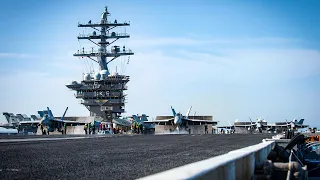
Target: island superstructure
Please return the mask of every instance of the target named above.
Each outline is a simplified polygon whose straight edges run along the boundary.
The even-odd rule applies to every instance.
[[[125,33],[118,33],[113,29],[120,26],[130,26],[129,22],[119,23],[115,20],[112,22],[108,20],[109,12],[106,6],[105,10],[102,14],[100,22],[92,23],[91,20],[85,24],[78,23],[78,27],[88,27],[93,29],[93,32],[89,34],[81,34],[78,36],[78,40],[89,40],[97,46],[97,51],[94,48],[88,49],[83,48],[77,51],[73,56],[80,57],[86,57],[99,64],[99,72],[91,73],[91,72],[84,74],[83,80],[79,83],[75,81],[68,85],[65,85],[70,89],[76,91],[75,97],[83,100],[79,101],[90,111],[90,116],[101,117],[104,121],[111,122],[113,119],[118,118],[125,112],[126,94],[123,92],[128,89],[126,84],[129,82],[129,76],[117,74],[117,72],[111,73],[108,67],[109,63],[121,56],[131,55],[135,54],[131,50],[124,46],[122,47],[115,45],[111,45],[121,38],[130,38],[129,34]]]

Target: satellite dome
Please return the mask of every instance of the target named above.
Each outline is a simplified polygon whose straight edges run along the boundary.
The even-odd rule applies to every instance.
[[[79,84],[75,81],[71,81],[73,82],[70,84],[74,85]]]
[[[101,69],[100,74],[109,74],[107,70],[102,70]]]
[[[90,74],[85,74],[84,76],[84,80],[87,81],[91,80],[91,78]]]
[[[95,73],[95,77],[94,75],[95,80],[100,80],[101,75],[99,74],[101,73]]]
[[[107,78],[109,74],[108,70],[101,70],[100,72],[101,76],[100,79],[103,80]]]

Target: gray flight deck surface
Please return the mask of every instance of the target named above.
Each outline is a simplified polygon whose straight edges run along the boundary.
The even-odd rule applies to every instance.
[[[0,142],[0,176],[2,180],[7,179],[135,179],[183,165],[226,153],[233,150],[256,144],[261,142],[263,138],[270,138],[272,134],[257,134],[253,135],[243,134],[213,135],[148,135],[126,136],[108,136],[96,138],[88,138],[68,140],[36,140],[39,138],[31,138],[36,141],[11,142]],[[18,139],[16,138],[10,138],[9,140]]]

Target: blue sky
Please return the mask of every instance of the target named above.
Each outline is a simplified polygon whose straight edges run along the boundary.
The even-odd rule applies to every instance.
[[[128,93],[127,115],[145,113],[153,117],[157,115],[170,115],[170,104],[185,114],[189,106],[193,106],[192,113],[211,115],[223,125],[235,120],[244,121],[260,117],[264,118],[270,123],[297,118],[305,118],[308,124],[319,127],[320,110],[320,16],[319,12],[320,2],[315,0],[303,1],[209,1],[202,0],[196,1],[167,1],[126,0],[120,1],[78,1],[66,0],[44,1],[36,0],[24,1],[13,0],[1,2],[0,13],[3,21],[0,25],[0,78],[2,86],[0,112],[35,114],[39,110],[50,106],[55,115],[62,115],[68,105],[68,116],[87,116],[88,112],[64,85],[74,80],[80,81],[84,72],[90,67],[98,67],[88,60],[75,58],[71,55],[81,47],[93,47],[92,43],[84,41],[79,42],[76,37],[80,33],[88,33],[93,30],[76,27],[78,22],[99,21],[105,5],[108,5],[112,20],[130,21],[132,26],[125,28],[118,28],[118,32],[128,32],[132,36],[128,40],[119,41],[118,45],[125,45],[136,53],[123,69],[121,63],[126,64],[127,58],[123,58],[111,65],[111,72],[117,66],[119,71],[131,76]],[[0,115],[0,119],[3,123],[5,118]]]

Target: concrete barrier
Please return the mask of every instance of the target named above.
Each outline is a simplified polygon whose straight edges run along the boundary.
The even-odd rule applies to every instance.
[[[228,153],[218,156],[201,161],[186,165],[162,172],[152,175],[145,177],[139,179],[142,180],[152,180],[175,179],[188,179],[192,180],[197,179],[218,179],[228,180],[241,179],[254,179],[254,173],[255,167],[261,167],[268,154],[269,154],[275,143],[274,141],[263,141],[263,142],[256,145],[251,146],[244,148],[232,151]]]

